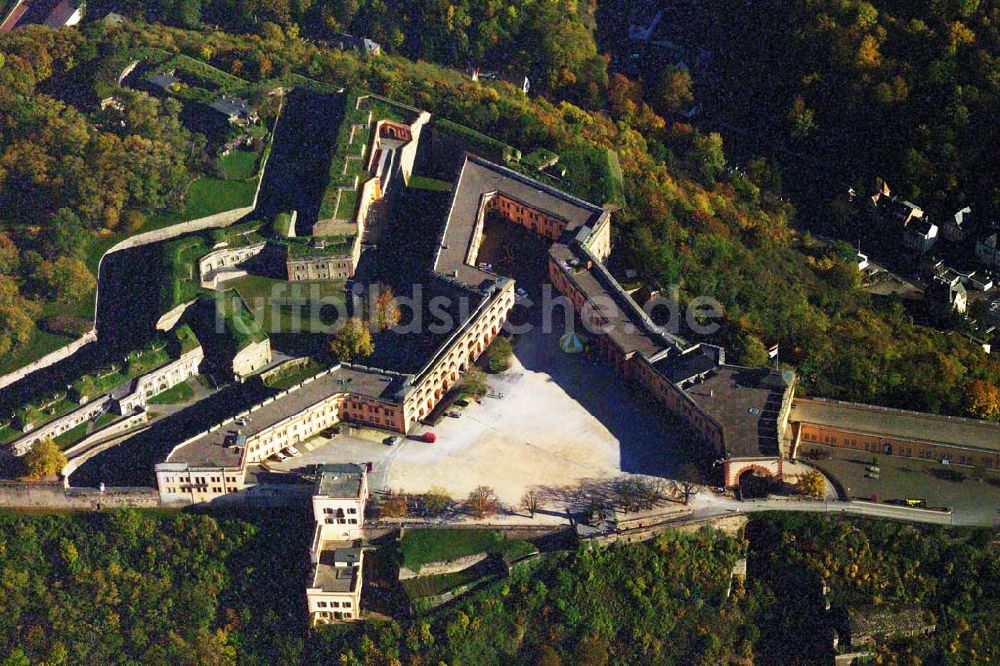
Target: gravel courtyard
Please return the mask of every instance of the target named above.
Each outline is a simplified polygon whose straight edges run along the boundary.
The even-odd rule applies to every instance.
[[[516,506],[527,487],[558,492],[586,481],[591,482],[630,473],[667,476],[678,463],[677,434],[651,408],[641,404],[610,369],[581,355],[569,356],[558,348],[559,331],[547,333],[537,330],[517,338],[513,368],[504,374],[488,376],[492,391],[503,398],[484,397],[479,405],[472,401],[459,418],[444,417],[434,428],[420,426],[418,433],[433,429],[438,439],[432,444],[410,439],[390,448],[381,442],[382,434],[367,432],[340,435],[329,441],[319,436],[304,445],[304,456],[280,465],[286,470],[317,462],[373,462],[371,481],[374,490],[391,489],[417,493],[438,485],[456,498],[464,497],[478,485],[492,486],[503,501]]]

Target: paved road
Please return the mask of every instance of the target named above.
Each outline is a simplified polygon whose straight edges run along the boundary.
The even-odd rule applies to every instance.
[[[732,498],[700,494],[693,499],[695,517],[708,517],[739,512],[745,513],[764,511],[789,511],[846,514],[940,525],[991,525],[996,523],[973,522],[947,513],[859,501],[842,501],[772,500],[738,501]]]

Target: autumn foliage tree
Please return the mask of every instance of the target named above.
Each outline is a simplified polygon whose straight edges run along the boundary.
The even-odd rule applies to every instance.
[[[24,478],[30,480],[38,480],[58,474],[66,465],[67,459],[56,443],[50,438],[46,438],[35,443],[23,456]]]
[[[392,328],[399,323],[401,316],[401,312],[392,288],[385,285],[377,285],[377,294],[372,311],[372,324],[377,331],[384,331]]]
[[[496,514],[499,509],[500,504],[493,488],[486,486],[479,486],[471,491],[466,501],[465,506],[466,510],[475,518],[482,519]]]
[[[63,256],[58,258],[53,262],[43,262],[39,268],[39,280],[44,285],[46,292],[51,299],[60,302],[71,302],[76,301],[91,293],[96,287],[96,279],[83,262],[78,259]]]
[[[989,420],[1000,420],[1000,388],[994,383],[983,380],[975,380],[969,383],[967,398],[967,410],[969,414],[977,418]]]
[[[797,492],[802,495],[815,499],[819,499],[825,496],[826,481],[822,473],[816,470],[812,470],[801,474],[797,478],[795,487]]]
[[[340,360],[349,362],[369,356],[374,352],[374,346],[369,328],[363,319],[355,317],[346,320],[330,342],[330,349]]]
[[[654,100],[657,107],[661,110],[668,113],[675,113],[689,107],[694,101],[692,78],[688,70],[671,65],[664,68],[659,77],[655,90]]]

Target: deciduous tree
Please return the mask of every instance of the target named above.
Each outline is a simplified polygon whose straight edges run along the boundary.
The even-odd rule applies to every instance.
[[[994,383],[979,379],[969,383],[967,391],[967,410],[969,414],[977,418],[989,420],[1000,420],[1000,388]]]
[[[35,443],[23,456],[23,462],[25,471],[24,478],[31,480],[37,480],[59,473],[67,463],[67,459],[56,443],[50,438],[46,438]]]
[[[361,318],[353,317],[345,321],[330,343],[331,350],[340,360],[349,362],[370,356],[374,351],[374,346],[369,328]]]
[[[540,497],[537,491],[530,489],[523,494],[521,501],[521,508],[529,512],[532,519],[540,505]]]
[[[401,317],[401,313],[393,291],[391,287],[384,285],[377,286],[378,292],[373,309],[372,316],[372,322],[377,331],[382,331],[390,329],[399,323]]]
[[[698,485],[703,480],[700,471],[697,466],[689,463],[680,466],[677,470],[675,474],[676,479],[674,483],[676,492],[686,506],[689,503],[690,499],[698,493]]]
[[[39,268],[39,278],[50,298],[60,302],[71,302],[79,300],[92,292],[96,287],[96,280],[84,263],[78,259],[67,257],[59,257],[54,262],[44,261]]]
[[[796,482],[796,491],[801,494],[809,497],[818,499],[825,496],[825,487],[826,485],[825,478],[822,473],[816,470],[812,470],[799,475]]]
[[[492,487],[484,486],[479,486],[469,493],[466,503],[466,509],[470,514],[479,519],[485,518],[496,514],[499,509],[499,501]]]
[[[486,394],[488,390],[488,386],[485,372],[478,367],[472,366],[463,374],[461,385],[461,392],[466,395],[477,396],[481,396]]]

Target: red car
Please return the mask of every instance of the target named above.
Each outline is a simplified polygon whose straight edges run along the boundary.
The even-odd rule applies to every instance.
[[[422,440],[427,443],[432,443],[436,442],[436,436],[434,432],[427,432],[422,435]]]

